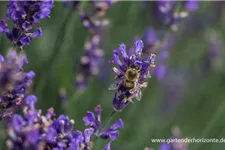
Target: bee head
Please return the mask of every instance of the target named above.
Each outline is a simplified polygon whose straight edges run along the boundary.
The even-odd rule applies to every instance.
[[[131,64],[129,68],[133,69],[137,71],[140,71],[141,69],[141,67],[137,64]]]
[[[138,65],[132,64],[132,66],[131,64],[126,72],[127,78],[128,79],[131,81],[136,80],[134,79],[138,78],[140,70],[140,67]]]

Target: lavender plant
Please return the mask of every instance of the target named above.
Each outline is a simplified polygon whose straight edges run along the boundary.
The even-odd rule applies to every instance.
[[[142,57],[142,49],[144,46],[143,42],[140,40],[136,41],[135,42],[135,51],[132,55],[128,56],[126,52],[126,46],[125,44],[121,44],[118,49],[114,50],[113,53],[113,59],[108,62],[117,64],[119,68],[113,67],[113,70],[116,74],[115,79],[115,83],[110,86],[109,89],[111,90],[115,90],[115,94],[113,100],[113,106],[115,111],[120,111],[124,109],[129,103],[133,102],[132,100],[135,96],[137,100],[141,100],[141,88],[143,88],[147,87],[147,82],[145,82],[146,79],[151,77],[150,74],[150,69],[155,67],[154,63],[155,55],[156,54],[153,54],[145,60]],[[120,59],[119,57],[120,53],[123,59],[123,63]]]
[[[154,61],[156,56],[155,53],[159,53],[159,58],[157,62],[157,66],[153,73],[159,81],[164,81],[168,72],[167,63],[169,56],[169,50],[174,41],[170,33],[165,32],[165,36],[161,39],[157,35],[157,31],[152,28],[148,28],[142,40],[135,38],[134,45],[129,48],[128,52],[126,52],[126,45],[122,43],[117,49],[113,50],[113,58],[108,62],[118,66],[111,69],[116,73],[114,83],[108,89],[114,90],[113,105],[113,111],[108,121],[104,125],[102,122],[102,109],[99,104],[93,111],[88,111],[86,116],[83,118],[84,124],[87,128],[83,130],[78,130],[73,128],[75,122],[67,116],[62,114],[56,117],[53,108],[49,109],[46,114],[42,114],[42,110],[35,107],[37,101],[37,97],[33,95],[27,96],[22,114],[14,114],[7,121],[7,132],[8,138],[6,142],[8,149],[17,150],[23,149],[28,150],[32,149],[37,150],[44,150],[48,149],[59,150],[93,150],[97,139],[107,140],[108,142],[103,150],[111,150],[112,143],[117,139],[120,134],[119,129],[124,127],[122,119],[117,119],[114,124],[109,125],[113,114],[126,108],[126,106],[133,102],[133,99],[141,100],[142,96],[142,89],[146,88],[148,84],[147,79],[151,77],[150,71],[155,67]],[[100,74],[100,68],[103,61],[104,52],[101,48],[103,28],[109,23],[102,17],[108,8],[112,5],[113,1],[106,1],[102,2],[92,1],[88,2],[92,5],[91,13],[86,13],[79,7],[82,2],[75,1],[73,2],[66,2],[67,5],[72,4],[72,7],[78,8],[83,25],[87,29],[89,36],[85,44],[85,52],[80,61],[80,71],[76,79],[76,86],[78,90],[82,90],[87,87],[89,79],[94,75]],[[50,12],[53,5],[53,1],[13,1],[8,4],[8,10],[7,17],[13,21],[13,26],[12,31],[9,30],[8,25],[5,20],[0,20],[0,33],[5,33],[8,39],[17,46],[21,47],[29,45],[32,39],[42,35],[41,28],[37,28],[36,31],[32,32],[34,25],[42,19],[50,16]],[[30,86],[35,75],[34,71],[23,72],[23,65],[27,63],[27,58],[23,53],[17,54],[16,50],[10,50],[6,59],[0,54],[0,106],[3,112],[0,116],[0,119],[11,115],[13,106],[19,105],[24,98],[28,87]],[[176,11],[177,3],[159,1],[158,3],[161,19],[170,27],[175,30],[177,24],[189,13]],[[187,146],[183,143],[162,143],[158,150],[187,150]],[[188,11],[195,11],[198,7],[198,2],[188,1],[183,3]],[[69,100],[65,89],[60,89],[60,99],[63,105]],[[172,138],[180,138],[180,132],[175,128]],[[208,57],[212,59],[212,66],[214,61],[219,54],[211,54],[211,50]],[[216,51],[218,44],[213,39],[211,42]],[[152,150],[149,147],[144,150]]]
[[[27,57],[23,54],[22,53],[18,54],[15,50],[12,49],[8,51],[8,55],[5,59],[1,54],[0,57],[0,108],[3,112],[0,116],[0,120],[5,117],[11,114],[13,110],[12,109],[15,105],[19,105],[23,99],[26,93],[27,89],[31,84],[32,82],[32,78],[34,78],[36,74],[32,71],[26,72],[23,71],[23,66],[27,63],[28,63]]]
[[[0,33],[5,33],[8,39],[13,43],[18,46],[25,46],[29,45],[30,41],[35,38],[39,36],[42,36],[42,31],[40,27],[36,29],[37,30],[33,32],[31,31],[35,24],[36,24],[42,19],[50,17],[51,8],[53,7],[53,2],[52,0],[49,0],[45,1],[12,1],[8,3],[7,7],[7,11],[8,11],[6,15],[8,19],[12,20],[13,24],[13,27],[11,31],[9,30],[8,25],[5,20],[1,19],[0,22]]]
[[[26,150],[33,149],[37,150],[52,149],[58,149],[65,150],[63,149],[80,150],[92,150],[94,143],[90,138],[95,135],[102,139],[106,139],[110,138],[110,142],[106,146],[105,150],[110,150],[111,142],[115,140],[119,134],[118,129],[123,127],[123,123],[121,119],[120,119],[114,124],[111,127],[104,129],[104,131],[100,133],[99,132],[101,128],[101,114],[102,110],[100,106],[95,107],[96,119],[94,114],[89,111],[84,119],[85,125],[90,127],[82,131],[73,129],[74,121],[70,120],[68,116],[62,115],[56,118],[52,118],[55,114],[53,108],[49,109],[46,115],[42,115],[41,111],[34,107],[38,99],[33,95],[31,95],[26,98],[26,105],[23,110],[24,117],[15,113],[12,118],[8,123],[7,128],[7,133],[9,137],[7,144],[8,148],[13,150],[18,149],[22,149]]]

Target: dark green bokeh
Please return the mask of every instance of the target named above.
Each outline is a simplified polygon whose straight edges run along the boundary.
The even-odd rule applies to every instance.
[[[216,14],[211,2],[201,2],[200,9],[180,24],[179,31],[175,33],[176,41],[174,45],[170,50],[170,56],[167,66],[174,69],[178,68],[184,70],[187,82],[183,96],[179,100],[177,107],[174,106],[172,112],[164,111],[161,106],[163,102],[174,103],[169,101],[171,98],[165,98],[165,91],[164,84],[156,80],[154,76],[150,79],[148,88],[143,90],[143,97],[141,101],[128,106],[125,110],[115,115],[114,119],[121,117],[124,121],[125,127],[121,130],[121,134],[117,140],[113,143],[113,150],[141,150],[145,147],[152,147],[156,149],[159,144],[150,142],[152,138],[169,138],[171,134],[171,128],[176,125],[181,128],[183,136],[199,138],[220,138],[225,136],[225,123],[224,119],[225,109],[225,97],[224,93],[225,89],[225,71],[223,58],[220,68],[215,71],[212,70],[202,74],[202,69],[209,46],[207,35],[209,31],[214,30],[219,36],[221,41],[224,41],[225,31],[224,25],[225,21],[224,13],[219,17],[215,16],[208,20],[212,14]],[[132,43],[133,37],[138,36],[142,37],[147,27],[152,26],[157,29],[161,29],[154,21],[151,9],[154,5],[149,4],[144,7],[142,2],[118,2],[110,8],[106,15],[110,20],[111,24],[107,32],[107,37],[103,43],[103,48],[105,51],[105,61],[101,76],[105,78],[94,77],[87,89],[83,93],[78,94],[74,87],[74,80],[78,70],[79,58],[84,53],[83,46],[88,34],[81,24],[78,13],[75,11],[71,13],[70,9],[64,7],[61,2],[56,2],[52,12],[51,18],[43,20],[38,25],[42,27],[44,36],[32,41],[30,45],[24,48],[28,56],[29,63],[26,67],[26,70],[31,69],[35,71],[37,76],[35,80],[32,92],[39,98],[38,105],[44,112],[50,107],[54,107],[57,115],[63,112],[76,121],[75,128],[80,129],[84,128],[82,118],[88,110],[92,110],[96,105],[101,104],[103,109],[103,121],[106,121],[112,110],[112,104],[113,92],[108,90],[108,86],[113,82],[113,73],[111,70],[111,65],[107,63],[112,56],[112,50],[118,47],[120,43],[124,42],[128,47]],[[196,150],[201,149],[207,150],[224,149],[224,144],[203,144],[190,144],[190,149]],[[60,107],[59,92],[60,87],[66,88],[69,98],[68,107],[65,111]],[[11,45],[5,36],[0,36],[0,52],[4,54]],[[0,17],[4,17],[6,10],[5,6],[6,2],[0,2]],[[187,31],[187,22],[195,18],[196,27]],[[107,143],[98,140],[95,146],[95,150],[101,149]],[[62,25],[67,27],[62,32]],[[221,59],[225,56],[222,48],[222,54]],[[57,36],[60,40],[56,41]],[[173,85],[173,81],[169,84]]]

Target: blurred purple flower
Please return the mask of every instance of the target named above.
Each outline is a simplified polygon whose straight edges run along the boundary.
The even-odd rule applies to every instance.
[[[34,38],[39,37],[37,36],[42,36],[42,32],[41,28],[37,28],[36,31],[32,32],[31,31],[35,24],[40,22],[39,21],[42,19],[50,17],[51,9],[53,6],[53,1],[51,0],[48,0],[44,1],[13,1],[9,2],[7,6],[8,12],[6,15],[8,19],[12,20],[13,22],[13,27],[12,31],[10,31],[6,22],[2,18],[0,21],[0,33],[5,33],[8,39],[15,44],[19,46],[24,46],[29,45],[30,41]]]
[[[185,1],[185,6],[188,11],[192,12],[196,11],[199,7],[199,5],[200,1],[196,0],[188,0],[190,1]]]
[[[155,12],[156,18],[161,21],[166,25],[170,26],[172,30],[177,30],[177,24],[179,24],[182,20],[188,16],[189,12],[192,12],[197,10],[199,6],[199,1],[185,1],[184,3],[186,11],[182,11],[176,9],[179,8],[179,4],[180,6],[182,2],[174,1],[157,1],[157,6]]]
[[[16,105],[19,105],[23,99],[26,93],[28,86],[30,86],[32,82],[32,78],[34,78],[36,74],[32,71],[27,72],[23,72],[23,68],[21,67],[27,63],[28,63],[27,57],[23,54],[18,54],[13,50],[9,50],[8,55],[5,59],[1,54],[0,57],[0,106],[3,111],[3,113],[0,118],[8,116],[12,113],[10,109],[11,108]]]
[[[153,54],[151,53],[156,53],[156,50],[159,43],[159,38],[156,34],[155,30],[153,28],[149,27],[148,27],[145,32],[145,34],[143,38],[143,43],[144,41],[145,45],[143,49],[143,53],[147,54],[148,55]]]
[[[172,46],[174,41],[173,37],[170,33],[166,38],[164,42],[163,40],[164,43],[162,43],[162,48],[158,57],[157,66],[154,71],[155,72],[153,72],[156,77],[159,81],[162,81],[164,78],[166,74],[166,68],[169,55],[169,50]]]
[[[103,17],[105,13],[115,1],[88,1],[91,6],[88,12],[85,12],[82,7],[79,10],[80,17],[84,27],[86,28],[89,34],[89,38],[88,39],[85,43],[85,51],[84,56],[81,57],[80,62],[80,70],[76,78],[76,82],[75,84],[76,88],[80,91],[83,91],[87,86],[92,76],[99,76],[100,72],[100,68],[102,67],[103,61],[104,52],[101,47],[101,43],[103,43],[105,39],[104,38],[104,33],[109,24],[108,20]]]
[[[208,70],[214,71],[218,71],[221,66],[222,56],[222,45],[221,40],[218,35],[219,34],[215,32],[211,32],[211,34],[210,35],[205,38],[207,38],[209,42],[209,46],[208,50],[204,69],[206,70],[204,71],[210,71]]]
[[[113,67],[113,71],[116,73],[115,82],[115,83],[110,86],[109,89],[111,90],[115,90],[115,94],[113,100],[113,106],[115,110],[116,111],[120,111],[124,109],[132,100],[135,96],[139,101],[141,98],[141,88],[143,88],[147,86],[147,82],[143,82],[148,78],[150,78],[150,74],[149,72],[151,68],[155,67],[154,63],[155,55],[153,54],[145,60],[142,57],[142,49],[144,46],[143,42],[140,40],[136,41],[135,42],[135,51],[132,55],[128,56],[126,52],[126,46],[125,44],[121,44],[118,49],[114,50],[113,53],[113,59],[108,62],[113,63],[114,63],[118,65],[119,69]],[[120,60],[119,55],[121,54],[123,61]]]
[[[96,34],[89,40],[86,42],[85,49],[85,55],[81,57],[80,64],[80,71],[76,78],[76,82],[75,85],[78,89],[79,91],[83,91],[87,86],[89,82],[89,81],[93,75],[98,75],[100,72],[100,67],[103,61],[103,57],[104,53],[102,49],[99,48],[100,36],[97,34]]]
[[[102,121],[101,122],[102,109],[100,105],[96,107],[95,106],[94,112],[96,113],[94,113],[90,111],[87,112],[87,117],[86,115],[83,119],[85,123],[86,126],[90,126],[94,131],[94,132],[99,138],[104,139],[110,139],[109,143],[106,145],[104,149],[106,150],[110,150],[111,144],[119,135],[119,133],[118,129],[123,127],[123,123],[122,119],[118,119],[114,124],[109,127],[105,128],[101,133]]]

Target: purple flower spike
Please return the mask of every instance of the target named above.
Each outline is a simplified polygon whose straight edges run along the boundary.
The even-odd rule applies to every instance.
[[[145,59],[141,56],[143,55],[142,50],[144,47],[144,43],[140,40],[138,40],[134,42],[135,50],[132,54],[128,55],[126,52],[126,47],[123,43],[122,45],[122,49],[121,46],[117,49],[113,51],[113,59],[108,62],[117,64],[120,68],[118,69],[114,67],[113,70],[116,74],[115,81],[115,83],[110,86],[109,89],[111,90],[115,90],[115,95],[113,99],[113,106],[115,111],[120,111],[124,109],[129,103],[133,102],[132,100],[135,96],[139,101],[141,98],[141,88],[143,88],[147,86],[147,82],[143,82],[148,78],[150,78],[150,69],[155,67],[154,62],[155,56],[156,55],[152,54],[146,59]],[[125,61],[120,61],[120,54],[123,59]]]
[[[12,20],[13,22],[13,27],[11,32],[8,28],[8,27],[7,23],[3,20],[1,18],[0,23],[0,33],[5,33],[8,39],[15,44],[19,46],[25,46],[29,45],[30,41],[34,38],[39,37],[37,36],[42,36],[42,32],[40,28],[39,28],[34,32],[31,31],[36,23],[37,23],[42,19],[51,17],[50,16],[51,10],[53,6],[53,1],[51,0],[46,0],[44,1],[12,1],[8,3],[7,8],[8,11],[6,15],[8,19]]]
[[[104,52],[101,47],[105,40],[104,38],[105,32],[106,31],[109,24],[109,23],[108,19],[105,19],[104,16],[105,13],[108,9],[115,1],[89,1],[90,7],[89,11],[86,11],[81,8],[79,8],[79,12],[81,21],[88,32],[89,33],[89,37],[87,41],[85,43],[85,48],[84,46],[85,51],[84,55],[81,57],[80,62],[79,72],[77,76],[76,75],[76,80],[75,87],[76,87],[78,91],[83,92],[87,87],[91,78],[94,76],[101,76],[100,71],[103,64],[103,60]],[[79,4],[85,2],[79,2],[79,3],[75,1],[76,2],[66,2],[67,6],[69,4],[75,7]]]
[[[117,130],[123,127],[123,123],[122,119],[118,119],[114,124],[109,127],[104,129],[103,132],[100,132],[102,125],[101,116],[102,110],[100,105],[99,105],[94,109],[95,113],[88,111],[86,116],[82,119],[84,120],[86,126],[90,126],[91,129],[93,129],[93,132],[90,133],[93,134],[93,133],[99,137],[99,138],[104,139],[110,139],[109,143],[106,145],[105,149],[110,149],[110,144],[111,146],[112,141],[116,140],[116,139],[119,135],[119,131]]]
[[[12,108],[15,106],[20,104],[24,97],[28,88],[31,84],[32,82],[32,78],[34,78],[36,74],[32,71],[27,72],[23,72],[23,64],[24,66],[28,62],[26,56],[22,54],[18,54],[13,50],[9,50],[8,55],[5,59],[1,54],[0,57],[0,84],[1,82],[0,89],[0,109],[3,110],[3,114],[0,116],[5,117],[9,117],[12,112]]]
[[[170,27],[171,27],[171,29],[176,31],[178,29],[177,25],[189,15],[189,13],[197,10],[199,6],[199,2],[197,1],[187,1],[183,2],[184,3],[185,7],[185,9],[186,10],[182,11],[176,9],[183,3],[181,2],[171,1],[157,1],[157,6],[155,11],[156,17],[155,15],[156,19],[157,19],[162,22],[166,25]]]
[[[93,141],[92,143],[91,138],[95,130],[92,128],[85,129],[84,132],[78,131],[80,130],[74,131],[73,129],[74,121],[69,119],[69,116],[61,115],[57,118],[53,118],[54,112],[52,108],[49,109],[46,115],[42,115],[40,110],[35,109],[35,103],[38,99],[33,95],[27,97],[26,102],[27,104],[24,108],[24,114],[25,118],[19,115],[14,114],[12,118],[8,123],[7,131],[9,139],[8,140],[8,145],[7,145],[9,149],[23,149],[28,150],[32,149],[37,150],[43,149],[64,150],[70,149],[73,150],[91,150],[93,146]]]
[[[94,35],[86,42],[85,48],[85,52],[84,56],[81,57],[80,62],[80,71],[76,78],[76,82],[75,85],[79,91],[83,91],[87,86],[91,77],[95,75],[99,75],[101,66],[103,61],[103,57],[104,53],[102,49],[101,50],[99,46],[100,44],[100,36],[98,33]]]

